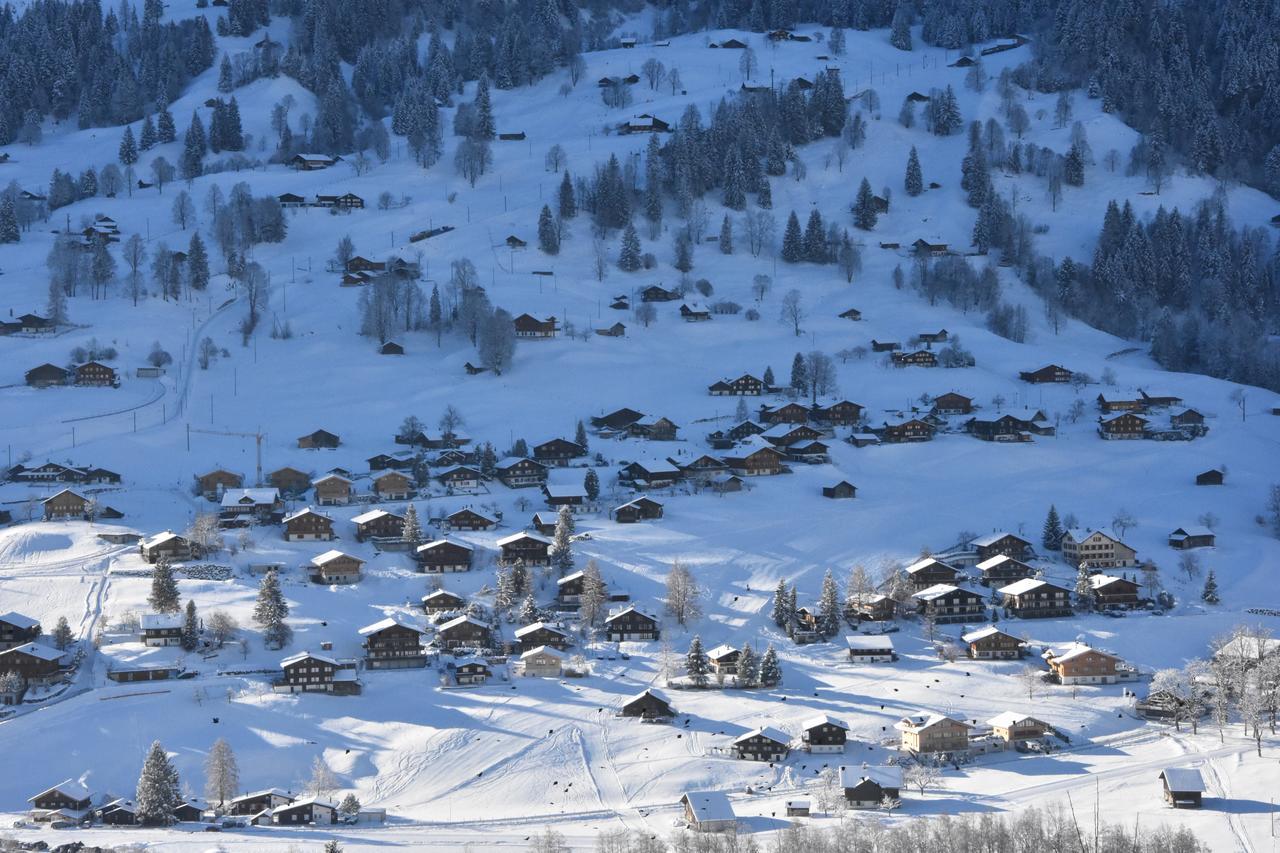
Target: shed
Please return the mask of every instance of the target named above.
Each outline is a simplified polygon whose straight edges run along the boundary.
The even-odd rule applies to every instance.
[[[1199,808],[1202,804],[1202,798],[1206,788],[1200,771],[1195,768],[1165,768],[1157,777],[1162,781],[1164,796],[1167,803],[1175,808]]]

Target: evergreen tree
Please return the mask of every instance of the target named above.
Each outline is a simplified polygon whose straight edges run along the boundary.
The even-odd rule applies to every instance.
[[[177,584],[170,563],[166,557],[160,557],[153,569],[151,591],[147,602],[155,613],[178,613],[181,608]]]
[[[822,264],[828,262],[828,253],[826,243],[825,228],[821,214],[815,207],[810,213],[805,229],[802,242],[804,257],[806,261]]]
[[[808,394],[810,381],[807,363],[803,355],[797,351],[793,359],[790,375],[790,387],[796,395],[802,397]]]
[[[911,14],[910,7],[905,0],[900,0],[896,7],[891,23],[890,44],[899,50],[908,51],[914,50],[911,32]]]
[[[579,446],[585,451],[589,448],[588,434],[583,421],[579,419],[576,425],[574,441]]]
[[[57,622],[53,633],[54,647],[60,651],[64,651],[70,647],[74,641],[74,636],[67,620],[66,616],[60,616]]]
[[[276,568],[267,571],[261,583],[253,614],[255,622],[262,628],[264,643],[269,648],[281,648],[289,642],[293,633],[286,622],[289,611],[289,607],[282,593]]]
[[[1207,573],[1201,596],[1202,601],[1208,604],[1216,604],[1220,603],[1220,599],[1214,570],[1210,569]]]
[[[526,594],[521,604],[518,616],[518,620],[524,625],[528,625],[539,621],[540,615],[533,593],[531,591]]]
[[[733,210],[742,210],[746,206],[745,183],[744,169],[742,159],[736,146],[731,146],[724,158],[723,169],[723,202],[724,206]]]
[[[1084,155],[1079,145],[1073,143],[1064,160],[1062,173],[1064,183],[1071,186],[1083,186],[1085,179],[1085,160]]]
[[[804,260],[804,250],[803,237],[798,217],[793,210],[789,217],[785,228],[781,256],[782,260],[789,263],[795,263]]]
[[[639,237],[633,225],[629,222],[624,229],[618,263],[618,267],[622,270],[628,272],[638,271],[642,268],[641,247]]]
[[[411,501],[406,508],[404,516],[404,522],[402,530],[402,541],[408,544],[411,550],[423,542],[423,533],[415,506]]]
[[[229,93],[234,90],[233,72],[232,65],[228,54],[224,53],[219,68],[219,75],[217,85],[217,91],[224,94]]]
[[[126,166],[130,166],[136,164],[138,160],[138,150],[132,130],[131,126],[126,125],[118,151],[118,158],[120,163]]]
[[[729,217],[726,213],[722,221],[719,238],[719,247],[722,254],[733,254],[733,238],[732,225]]]
[[[348,793],[339,804],[337,809],[340,814],[349,818],[355,818],[359,813],[362,807],[359,801],[353,793]]]
[[[0,243],[16,243],[20,241],[20,230],[16,215],[16,211],[12,194],[5,194],[0,200]]]
[[[180,639],[180,645],[186,651],[193,651],[199,646],[199,624],[196,607],[194,600],[188,599]]]
[[[573,184],[568,171],[566,169],[559,189],[558,200],[558,209],[561,220],[573,219],[577,214],[577,204]]]
[[[779,628],[785,628],[791,619],[787,609],[788,599],[787,587],[785,579],[780,579],[773,597],[773,604],[771,612],[771,619]]]
[[[1082,562],[1078,568],[1076,581],[1074,590],[1078,608],[1085,611],[1091,610],[1094,603],[1093,589],[1091,581],[1091,576],[1087,564]]]
[[[189,181],[201,175],[203,158],[207,150],[207,142],[203,125],[197,113],[193,112],[192,120],[184,138],[184,150],[179,164],[181,177]]]
[[[205,760],[204,767],[206,779],[205,796],[211,802],[216,801],[220,808],[237,795],[239,788],[239,774],[237,760],[228,742],[220,737],[212,746]]]
[[[689,272],[693,268],[692,251],[692,244],[688,232],[682,229],[677,232],[674,242],[675,254],[673,266],[681,272]]]
[[[583,571],[582,584],[582,592],[579,599],[579,615],[584,625],[595,626],[606,614],[608,603],[608,588],[604,581],[597,562],[593,559],[588,561]]]
[[[538,229],[539,249],[547,255],[558,255],[560,248],[560,241],[559,232],[549,206],[544,205],[539,216]]]
[[[766,389],[770,389],[776,386],[775,377],[773,372],[771,366],[767,366],[762,376],[762,380]]]
[[[514,575],[511,567],[499,567],[496,572],[494,606],[495,612],[510,614],[519,596],[514,583]]]
[[[149,112],[145,117],[140,133],[138,148],[142,151],[147,151],[154,147],[157,143],[157,134],[155,125],[151,114]]]
[[[920,195],[924,190],[924,186],[921,167],[916,149],[913,145],[910,150],[905,176],[904,187],[907,194],[914,197]]]
[[[177,772],[158,740],[153,742],[144,762],[136,789],[135,800],[136,816],[139,823],[146,826],[164,826],[173,822],[172,810],[181,802]]]
[[[772,644],[770,644],[761,658],[759,666],[758,683],[764,687],[773,687],[782,682],[782,673],[778,659],[777,653]]]
[[[829,568],[824,575],[819,601],[819,609],[817,626],[819,633],[828,638],[835,636],[839,632],[840,621],[839,588]]]
[[[496,138],[496,128],[492,111],[488,78],[487,75],[482,75],[478,83],[474,104],[476,119],[473,135],[481,139],[492,140]]]
[[[156,125],[156,141],[161,144],[170,143],[176,141],[176,126],[168,105],[168,101],[162,98],[157,105],[158,113]]]
[[[588,469],[584,477],[584,490],[588,499],[593,502],[599,497],[600,491],[600,485],[598,476],[594,469]]]
[[[1064,531],[1055,506],[1051,504],[1044,523],[1042,533],[1042,546],[1049,551],[1056,551],[1060,549],[1062,536]]]
[[[708,683],[709,669],[709,661],[699,635],[695,635],[692,640],[686,656],[685,671],[692,684],[697,687],[706,687]]]
[[[740,651],[736,666],[736,683],[738,687],[745,688],[753,687],[757,684],[759,675],[759,662],[750,641],[747,641]]]
[[[772,209],[772,200],[770,183],[766,180],[762,179],[757,194],[757,206],[763,210],[767,210]]]
[[[233,96],[225,109],[222,144],[223,150],[238,151],[244,150],[244,143],[241,118],[237,99]]]
[[[855,226],[862,230],[870,230],[874,228],[877,222],[878,216],[873,194],[869,181],[864,177],[860,184],[853,208],[853,217]]]
[[[186,273],[189,287],[195,291],[204,291],[208,287],[210,275],[207,252],[204,243],[197,230],[193,232],[188,248],[188,255],[186,265]]]
[[[571,509],[567,506],[561,506],[558,512],[553,540],[551,557],[552,563],[558,570],[561,577],[572,572],[574,565],[574,557],[572,551],[572,537],[574,533],[575,526]]]

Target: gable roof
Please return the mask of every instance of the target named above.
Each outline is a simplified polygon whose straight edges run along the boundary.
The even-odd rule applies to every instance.
[[[367,636],[385,630],[390,627],[397,626],[409,629],[421,634],[425,633],[425,629],[415,621],[402,614],[395,613],[379,621],[358,629],[359,636]]]
[[[62,658],[64,653],[52,647],[39,644],[33,642],[29,642],[24,644],[0,653],[0,656],[7,654],[22,653],[32,657],[47,661],[58,661]]]
[[[342,558],[346,558],[354,560],[362,564],[367,561],[336,549],[332,549],[314,557],[309,561],[316,566],[322,566],[335,560]]]
[[[894,650],[893,640],[888,635],[859,635],[846,635],[845,639],[849,650]]]
[[[551,546],[551,542],[540,536],[525,531],[521,531],[496,540],[495,544],[499,547],[503,547],[521,540],[522,539],[528,539],[540,543],[544,545]]]
[[[35,619],[13,611],[9,611],[4,613],[0,613],[0,623],[4,623],[22,630],[30,630],[40,626],[39,621]]]
[[[726,793],[717,791],[691,791],[684,794],[681,799],[688,804],[696,822],[723,821],[735,821],[736,817]]]
[[[1013,637],[994,625],[987,625],[983,627],[966,633],[961,636],[961,640],[966,643],[971,643],[999,635]]]
[[[30,803],[46,794],[54,792],[60,793],[74,800],[81,800],[88,799],[91,795],[89,789],[79,781],[71,779],[67,779],[27,799]]]
[[[1024,578],[997,590],[998,593],[1005,595],[1018,596],[1047,587],[1054,590],[1069,591],[1062,587],[1039,578]]]
[[[784,745],[789,745],[791,741],[791,736],[772,726],[763,726],[745,733],[734,739],[732,743],[736,745],[756,736],[760,736]]]
[[[812,729],[824,725],[831,725],[845,730],[849,730],[849,725],[844,721],[824,713],[805,720],[801,723],[801,727],[806,730]]]
[[[1203,793],[1207,790],[1199,769],[1195,768],[1164,768],[1158,777],[1164,780],[1170,791]]]

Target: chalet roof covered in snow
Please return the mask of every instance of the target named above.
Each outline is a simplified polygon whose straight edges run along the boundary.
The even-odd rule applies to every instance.
[[[736,819],[733,809],[726,794],[718,791],[694,791],[685,793],[681,799],[688,803],[697,822],[732,821]]]
[[[789,744],[792,740],[791,736],[775,727],[766,725],[747,732],[737,737],[733,741],[734,745],[742,743],[758,736],[763,737],[774,742],[785,745]]]
[[[358,633],[362,636],[367,636],[387,629],[394,626],[403,627],[421,634],[426,632],[425,628],[415,620],[403,614],[395,613],[383,619],[358,629]]]
[[[249,488],[245,489],[228,489],[224,491],[221,503],[223,507],[241,506],[246,504],[261,505],[272,505],[279,500],[279,494],[277,488]]]
[[[143,630],[168,630],[181,628],[184,623],[184,616],[180,613],[149,613],[141,616],[140,623]]]
[[[863,651],[891,651],[895,648],[892,639],[887,635],[871,635],[855,634],[845,636],[847,646],[850,650]]]
[[[1196,768],[1164,768],[1159,775],[1164,780],[1170,791],[1182,793],[1204,793],[1207,789],[1200,770]]]

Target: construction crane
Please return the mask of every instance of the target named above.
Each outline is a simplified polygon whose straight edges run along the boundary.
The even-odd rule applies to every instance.
[[[262,446],[267,434],[260,432],[251,433],[231,431],[221,431],[208,429],[192,428],[188,422],[187,427],[187,449],[190,450],[190,434],[195,433],[255,439],[256,451],[256,476],[255,485],[262,486]]]

